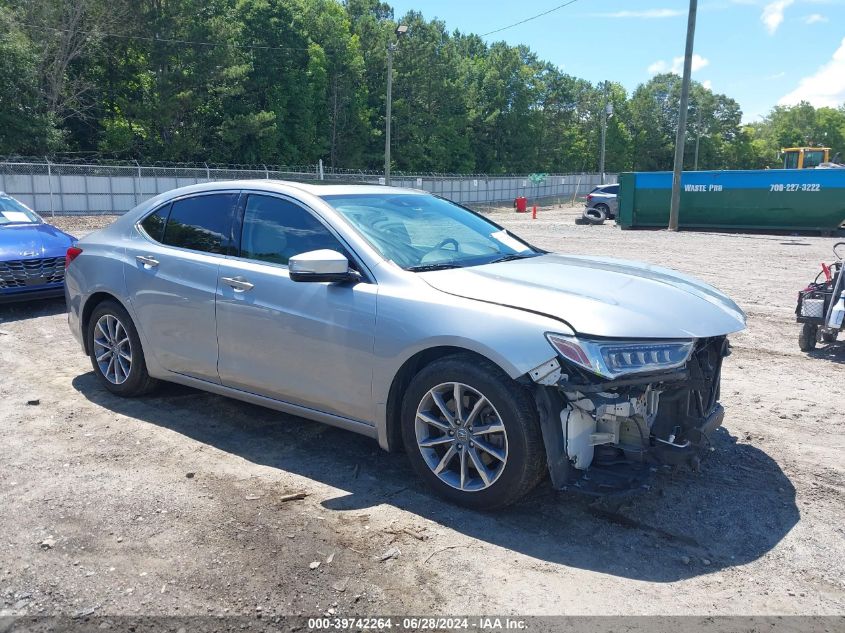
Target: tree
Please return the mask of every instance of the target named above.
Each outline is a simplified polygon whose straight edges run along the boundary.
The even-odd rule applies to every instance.
[[[668,170],[672,168],[675,134],[678,118],[678,105],[680,97],[680,78],[672,74],[659,74],[645,84],[639,86],[634,92],[631,99],[631,125],[634,157],[633,168],[639,171]]]
[[[37,67],[38,57],[36,48],[25,32],[16,25],[9,11],[0,5],[0,154],[10,154],[39,155],[50,151],[58,144],[59,138],[39,91]]]
[[[393,141],[396,152],[392,155],[399,170],[443,171],[472,171],[475,166],[467,133],[467,107],[462,95],[462,81],[455,43],[445,31],[445,24],[439,21],[426,22],[419,13],[411,12],[399,21],[409,27],[408,33],[401,40],[394,58],[395,69],[393,119]]]
[[[845,152],[845,106],[837,109],[824,107],[817,109],[807,102],[802,102],[794,106],[776,106],[765,119],[752,127],[761,161],[772,167],[783,166],[779,154],[781,149],[789,147],[818,146],[831,147],[835,151]]]
[[[538,58],[528,47],[486,42],[476,35],[449,31],[446,24],[412,11],[397,21],[389,4],[377,0],[0,0],[0,153],[45,153],[65,150],[149,161],[182,161],[298,165],[322,160],[330,167],[383,168],[387,48],[400,21],[410,28],[398,44],[394,60],[393,159],[395,169],[407,171],[504,173],[596,171],[599,167],[602,113],[609,102],[615,113],[607,122],[606,167],[607,171],[672,169],[681,79],[673,74],[657,75],[628,94],[618,82],[590,83]],[[809,104],[775,107],[765,119],[743,126],[740,104],[693,81],[686,137],[685,168],[692,168],[698,141],[700,169],[758,168],[779,165],[779,149],[793,145],[823,145],[845,152],[845,108],[815,108]]]

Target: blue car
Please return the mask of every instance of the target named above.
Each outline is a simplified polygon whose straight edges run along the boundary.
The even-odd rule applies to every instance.
[[[64,295],[65,255],[76,238],[46,223],[33,211],[7,194],[0,192],[0,303],[33,299],[60,297]]]

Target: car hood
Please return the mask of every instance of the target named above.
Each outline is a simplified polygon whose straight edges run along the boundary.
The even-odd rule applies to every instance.
[[[699,338],[729,334],[745,329],[745,314],[731,299],[707,284],[671,270],[647,264],[613,259],[546,254],[541,256],[480,266],[420,273],[427,283],[445,293],[534,312],[566,322],[576,333],[600,337],[648,339],[655,338]]]
[[[4,226],[0,227],[0,260],[13,260],[56,257],[64,256],[68,247],[75,241],[74,237],[46,223],[24,224]]]

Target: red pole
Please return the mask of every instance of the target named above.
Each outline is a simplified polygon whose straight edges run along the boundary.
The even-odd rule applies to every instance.
[[[532,219],[536,219],[537,217],[537,206],[535,205],[533,205],[532,210]]]

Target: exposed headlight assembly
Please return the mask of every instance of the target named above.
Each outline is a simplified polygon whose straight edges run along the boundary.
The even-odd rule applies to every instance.
[[[562,357],[592,372],[607,378],[612,379],[625,375],[652,372],[677,368],[685,364],[693,350],[694,340],[642,341],[594,340],[549,333],[546,338]]]

